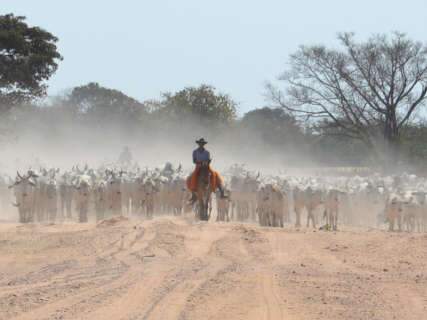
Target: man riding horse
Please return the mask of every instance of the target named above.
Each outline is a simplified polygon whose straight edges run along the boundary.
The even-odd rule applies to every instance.
[[[220,176],[216,171],[212,170],[210,165],[211,159],[209,151],[204,148],[207,142],[204,138],[202,138],[196,141],[198,148],[193,151],[193,162],[196,166],[195,169],[187,181],[187,185],[188,189],[192,192],[192,197],[190,201],[193,204],[197,199],[197,193],[198,179],[201,167],[204,162],[209,164],[208,168],[212,178],[211,183],[213,192],[218,188],[220,192],[221,198],[225,198],[222,178]]]

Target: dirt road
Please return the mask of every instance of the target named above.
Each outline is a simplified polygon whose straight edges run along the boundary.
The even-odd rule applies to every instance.
[[[93,224],[84,225],[70,224],[46,226],[27,226],[4,224],[0,226],[0,319],[121,319],[136,320],[159,319],[427,319],[427,234],[393,234],[377,231],[346,230],[335,233],[306,230],[260,228],[253,225],[197,223],[181,218],[164,218],[148,221],[108,220],[97,226]]]

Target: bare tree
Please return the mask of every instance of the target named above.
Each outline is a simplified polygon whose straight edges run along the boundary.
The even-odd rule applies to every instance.
[[[290,69],[281,75],[279,79],[286,82],[286,91],[284,92],[269,84],[267,88],[269,96],[274,103],[291,111],[296,115],[308,119],[326,121],[336,127],[339,134],[362,141],[374,151],[388,156],[395,155],[398,147],[401,129],[414,117],[416,110],[425,105],[427,90],[427,45],[409,39],[403,34],[395,32],[391,37],[384,35],[375,35],[365,42],[355,42],[353,33],[345,33],[338,36],[342,49],[331,49],[324,46],[303,46],[290,57]]]

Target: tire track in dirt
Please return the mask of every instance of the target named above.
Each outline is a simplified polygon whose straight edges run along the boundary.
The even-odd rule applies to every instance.
[[[214,241],[203,258],[209,266],[204,275],[198,279],[194,284],[191,291],[187,292],[186,296],[186,300],[179,313],[177,319],[183,320],[186,319],[199,319],[207,312],[207,308],[212,309],[209,313],[215,312],[214,310],[218,310],[225,302],[220,298],[223,297],[228,293],[234,292],[237,286],[238,282],[234,281],[234,277],[241,271],[241,265],[237,262],[241,254],[241,247],[239,243],[239,239],[232,233],[227,233],[220,238]],[[215,304],[209,304],[214,298],[219,298]]]
[[[252,263],[256,254],[251,247],[247,245],[248,242],[257,241],[255,232],[243,226],[221,226],[227,229],[227,235],[216,241],[209,252],[209,260],[219,259],[222,263],[222,267],[214,274],[202,281],[189,297],[185,306],[178,319],[198,319],[202,318],[204,314],[217,315],[211,319],[232,319],[236,318],[249,319],[251,312],[260,305],[259,300],[253,294],[257,285],[256,278],[256,268],[254,269]],[[245,304],[239,303],[239,301],[245,301]],[[239,311],[236,310],[236,306],[239,306]]]
[[[263,296],[265,307],[265,313],[262,319],[270,320],[273,319],[283,319],[283,314],[281,306],[281,302],[277,295],[274,283],[275,280],[272,275],[267,274],[262,281],[262,288]]]
[[[259,304],[259,312],[250,319],[264,319],[268,320],[275,319],[284,319],[286,313],[286,319],[290,319],[288,312],[286,310],[281,293],[278,288],[278,280],[275,273],[275,259],[274,254],[281,250],[276,251],[272,248],[276,248],[277,243],[275,238],[270,237],[269,230],[262,233],[254,228],[245,226],[238,229],[242,234],[246,248],[252,259],[251,264],[257,267],[255,275],[258,289],[255,294],[259,295],[258,300],[264,302]]]
[[[174,223],[169,219],[161,219],[152,223],[150,228],[146,227],[151,235],[148,239],[144,237],[145,242],[127,254],[139,260],[144,260],[144,255],[152,257],[142,269],[137,270],[136,276],[131,287],[123,294],[117,300],[111,308],[112,313],[115,305],[126,310],[116,317],[118,319],[133,319],[150,318],[152,313],[157,309],[159,304],[161,304],[165,297],[179,285],[181,279],[185,279],[184,275],[191,266],[193,271],[196,269],[195,265],[200,265],[197,260],[193,259],[187,268],[180,263],[180,259],[186,256],[186,250],[184,244],[183,230],[188,227]],[[151,269],[152,262],[161,260],[163,265],[155,267],[155,271]],[[144,297],[149,297],[150,299],[146,301],[137,301],[137,296]],[[89,318],[97,317],[97,312],[95,311],[85,318]],[[121,252],[117,257],[122,256]],[[150,276],[155,273],[155,277]],[[142,304],[145,308],[140,308]]]
[[[130,265],[135,261],[129,261],[129,259],[122,259],[119,255],[123,252],[129,251],[137,241],[143,237],[144,231],[140,229],[135,225],[130,232],[121,233],[121,241],[113,241],[113,245],[110,252],[103,256],[94,258],[95,262],[92,266],[82,267],[65,276],[61,279],[57,279],[53,282],[45,285],[46,296],[43,300],[44,303],[39,303],[35,306],[31,314],[24,314],[16,319],[32,319],[36,316],[38,319],[61,318],[68,317],[72,319],[81,312],[86,312],[97,306],[102,305],[103,301],[111,300],[115,298],[120,294],[126,292],[126,288],[134,283],[129,278]],[[36,289],[37,290],[26,295],[36,296],[40,289]],[[65,294],[57,294],[60,287]],[[65,307],[60,307],[63,305],[68,305]]]
[[[177,224],[168,221],[161,225],[157,225],[156,230],[157,238],[150,245],[152,251],[154,246],[161,250],[165,250],[170,259],[164,259],[163,264],[171,266],[163,271],[157,273],[157,278],[160,278],[160,282],[157,287],[151,294],[151,299],[142,310],[135,310],[131,315],[123,317],[123,319],[172,319],[177,317],[181,310],[181,306],[185,305],[187,297],[191,294],[192,290],[197,287],[200,282],[204,281],[211,273],[215,273],[218,267],[207,262],[205,255],[210,249],[216,238],[220,238],[222,233],[207,237],[203,227],[200,228],[200,232],[193,232],[190,238],[186,236],[191,228],[191,226],[181,221]],[[178,242],[171,246],[171,241],[174,237]],[[179,249],[176,248],[178,243]]]

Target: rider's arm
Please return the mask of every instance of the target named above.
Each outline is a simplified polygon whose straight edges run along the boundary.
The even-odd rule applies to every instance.
[[[193,153],[193,163],[196,164],[197,163],[196,154],[196,150],[194,150]]]

